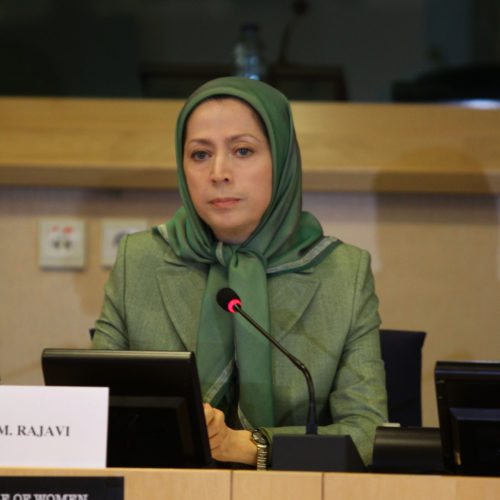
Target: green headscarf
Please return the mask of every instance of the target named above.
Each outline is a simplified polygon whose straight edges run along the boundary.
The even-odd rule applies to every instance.
[[[324,238],[320,224],[312,215],[301,210],[301,161],[289,103],[284,95],[265,83],[245,78],[227,77],[210,81],[202,86],[189,97],[178,117],[176,132],[176,147],[179,191],[183,204],[172,220],[158,229],[178,256],[186,260],[210,265],[201,310],[196,355],[204,400],[226,410],[232,396],[231,386],[236,362],[239,378],[239,402],[238,413],[241,424],[246,428],[274,425],[271,355],[271,344],[239,315],[233,315],[222,310],[216,303],[216,294],[220,288],[229,286],[235,290],[241,298],[244,309],[268,332],[271,326],[267,282],[267,274],[298,271],[314,265],[333,249],[334,241],[329,238]],[[230,245],[216,240],[210,228],[198,215],[191,200],[183,168],[183,142],[186,123],[193,109],[208,98],[219,95],[236,97],[248,103],[260,116],[267,130],[272,157],[273,181],[271,202],[254,232],[242,245]]]

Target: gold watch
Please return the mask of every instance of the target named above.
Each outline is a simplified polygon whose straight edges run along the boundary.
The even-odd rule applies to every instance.
[[[268,441],[264,434],[258,429],[254,429],[251,434],[251,438],[253,442],[257,447],[257,470],[267,470],[268,450]]]

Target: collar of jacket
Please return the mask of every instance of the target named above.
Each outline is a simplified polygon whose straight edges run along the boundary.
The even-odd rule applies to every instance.
[[[164,306],[178,334],[187,350],[195,352],[198,332],[201,305],[205,288],[208,268],[207,264],[188,263],[178,257],[168,248],[165,253],[164,264],[157,269],[156,276]],[[268,280],[271,318],[271,326],[276,326],[271,333],[276,340],[281,341],[292,329],[297,322],[303,315],[316,293],[320,283],[319,279],[314,276],[314,267],[300,272],[275,275],[270,275]],[[178,300],[171,300],[174,296]]]

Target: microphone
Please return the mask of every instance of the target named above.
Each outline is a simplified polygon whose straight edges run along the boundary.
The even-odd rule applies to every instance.
[[[310,373],[305,365],[288,351],[245,312],[242,308],[242,303],[236,292],[230,288],[223,288],[218,291],[216,299],[220,307],[232,313],[239,313],[288,358],[303,374],[306,380],[309,396],[309,405],[307,422],[306,427],[306,434],[317,434],[317,421],[314,386]]]
[[[351,437],[347,435],[317,435],[317,420],[314,388],[311,376],[305,365],[288,351],[243,310],[241,301],[235,291],[229,288],[221,288],[217,294],[217,302],[224,310],[242,315],[251,324],[288,358],[303,373],[307,383],[309,395],[309,407],[305,435],[293,434],[276,434],[273,438],[272,469],[279,470],[342,472],[364,472],[365,468]]]

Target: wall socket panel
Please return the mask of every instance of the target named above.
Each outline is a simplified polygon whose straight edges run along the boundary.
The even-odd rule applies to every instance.
[[[43,218],[39,220],[39,250],[38,254],[39,258],[39,266],[42,268],[55,269],[84,269],[86,262],[86,225],[83,220],[74,218],[58,218]]]
[[[143,219],[131,219],[112,218],[108,219],[103,219],[101,223],[101,265],[107,268],[112,267],[115,261],[119,242],[125,234],[129,234],[147,229],[147,221]]]

